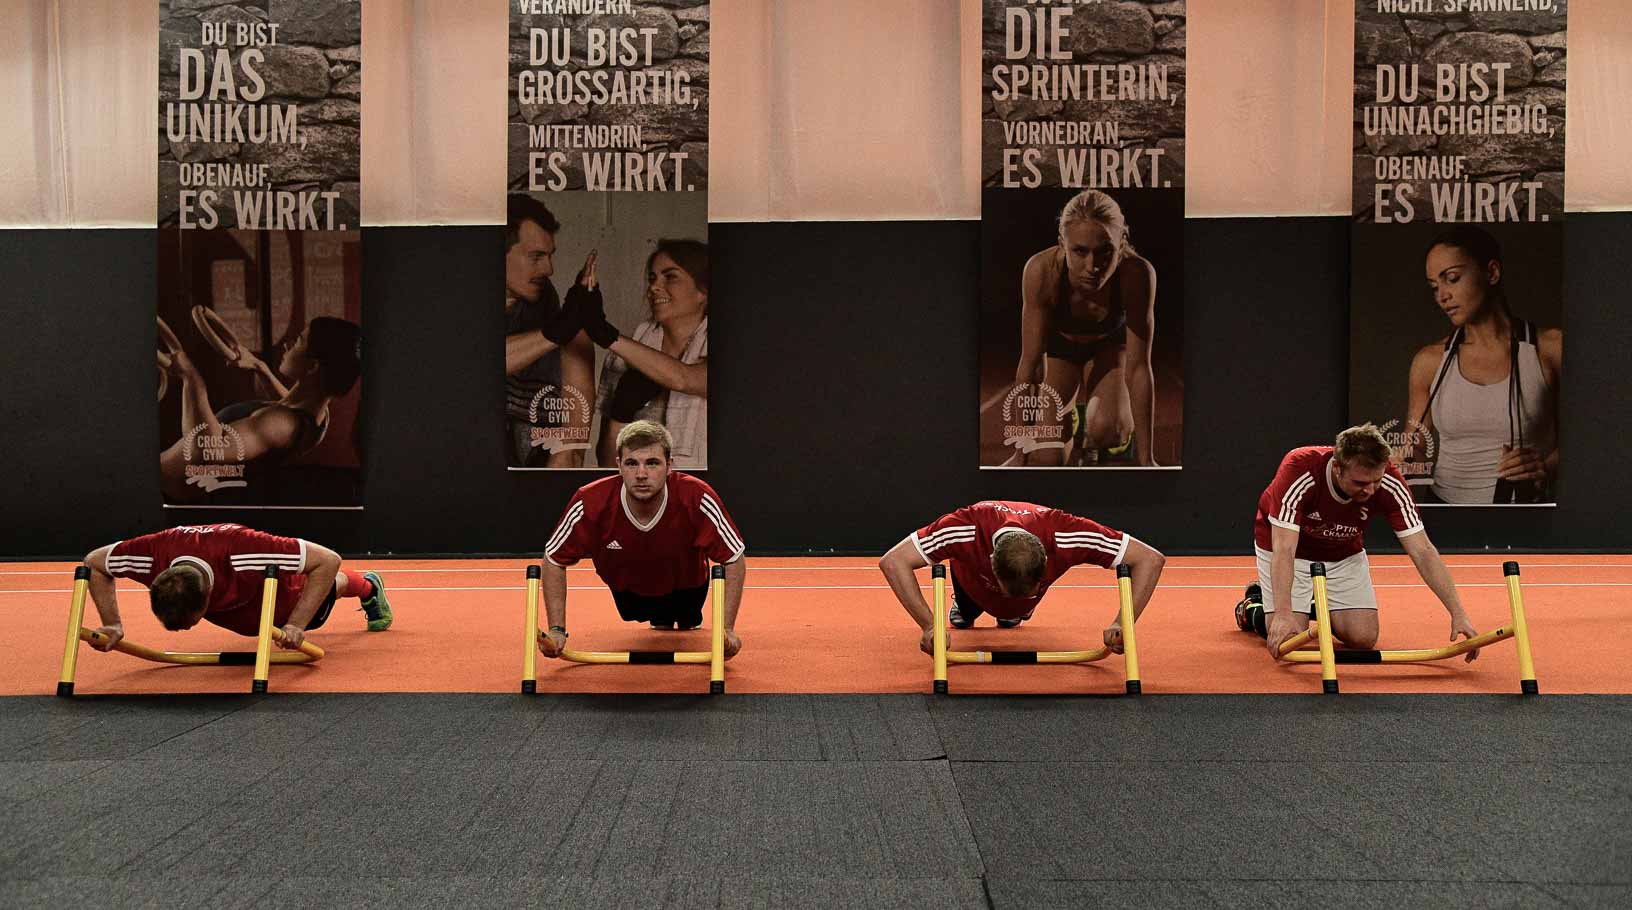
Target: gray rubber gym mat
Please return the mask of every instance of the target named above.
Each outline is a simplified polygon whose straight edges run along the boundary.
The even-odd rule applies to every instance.
[[[829,908],[1127,906],[1407,906],[1622,907],[1632,905],[1632,699],[1604,697],[1297,696],[1179,697],[744,696],[288,695],[0,700],[0,906],[320,905]],[[1289,861],[1298,882],[1276,882]]]

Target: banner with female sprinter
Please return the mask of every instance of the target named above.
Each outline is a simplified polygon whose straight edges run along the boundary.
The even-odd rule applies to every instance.
[[[1182,463],[1183,401],[1183,245],[1187,3],[1176,0],[983,0],[982,196],[979,397],[980,467],[1177,467]]]
[[[161,484],[167,507],[361,508],[361,472],[357,421],[362,343],[360,325],[359,175],[361,67],[360,0],[239,0],[231,4],[161,0],[159,45],[158,272],[158,386]]]
[[[1419,503],[1477,505],[1551,505],[1557,501],[1561,475],[1560,411],[1562,355],[1567,0],[1492,3],[1475,0],[1360,0],[1356,7],[1354,205],[1352,232],[1350,416],[1353,422],[1372,421],[1384,430]]]
[[[707,228],[709,4],[673,0],[510,0],[508,191],[504,249],[506,398],[499,427],[510,470],[615,466],[615,438],[623,426],[637,419],[657,420],[670,429],[675,466],[696,469],[707,467],[709,263]]]

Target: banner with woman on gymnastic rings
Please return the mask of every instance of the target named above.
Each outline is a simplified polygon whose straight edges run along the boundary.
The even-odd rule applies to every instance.
[[[507,99],[509,136],[505,240],[503,245],[506,401],[492,403],[495,429],[510,471],[615,467],[617,432],[636,419],[658,421],[671,432],[674,466],[694,470],[708,467],[708,325],[711,309],[707,203],[710,4],[663,2],[554,3],[546,1],[511,5]]]
[[[240,0],[231,5],[160,2],[159,76],[157,388],[161,485],[166,508],[362,508],[361,447],[357,429],[362,355],[359,181],[362,4],[354,0]]]
[[[979,402],[979,465],[985,468],[1177,468],[1182,465],[1184,176],[1187,3],[1181,2],[1030,3],[1017,0],[984,0]]]
[[[1375,0],[1356,5],[1354,216],[1351,232],[1351,343],[1349,400],[1351,423],[1370,421],[1382,428],[1419,505],[1552,507],[1558,501],[1563,474],[1559,420],[1562,394],[1564,255],[1563,243],[1567,26],[1565,0],[1538,9],[1483,11],[1462,3],[1387,10]]]

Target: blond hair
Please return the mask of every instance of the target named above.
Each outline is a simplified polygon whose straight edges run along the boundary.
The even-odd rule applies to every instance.
[[[654,445],[661,445],[666,458],[671,457],[673,444],[671,434],[662,424],[649,420],[637,420],[625,426],[619,433],[616,440],[618,456],[620,460],[626,451],[645,448]]]
[[[1370,422],[1346,429],[1337,435],[1334,446],[1334,456],[1341,466],[1347,467],[1356,464],[1371,468],[1386,466],[1392,460],[1392,450],[1379,428]]]
[[[1123,211],[1115,199],[1102,191],[1090,189],[1082,191],[1071,198],[1062,209],[1058,219],[1059,232],[1062,238],[1068,224],[1091,221],[1103,226],[1120,248],[1128,243],[1129,231]]]
[[[1009,591],[1028,591],[1036,585],[1041,578],[1046,564],[1046,553],[1040,540],[1034,534],[1017,529],[1003,532],[994,542],[992,556],[993,570],[1001,584]]]

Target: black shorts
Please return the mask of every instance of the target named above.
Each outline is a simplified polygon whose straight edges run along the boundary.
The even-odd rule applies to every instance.
[[[1062,359],[1081,367],[1091,361],[1102,347],[1108,346],[1119,347],[1126,344],[1126,327],[1124,326],[1107,336],[1091,342],[1081,342],[1070,339],[1055,330],[1048,333],[1046,344],[1046,353],[1048,357]]]
[[[329,617],[338,597],[337,587],[331,585],[331,589],[311,621],[306,627],[305,631],[311,631],[316,630],[323,626]]]
[[[978,604],[968,590],[959,584],[956,575],[952,573],[953,603],[958,609],[965,622],[973,622],[976,618],[988,612],[985,608]],[[998,618],[1025,618],[1023,617],[1002,617],[992,614]]]
[[[624,592],[612,591],[613,597],[621,619],[627,622],[649,622],[672,623],[683,626],[701,626],[703,606],[707,599],[709,586],[706,584],[698,587],[677,589],[667,594],[653,597]]]

